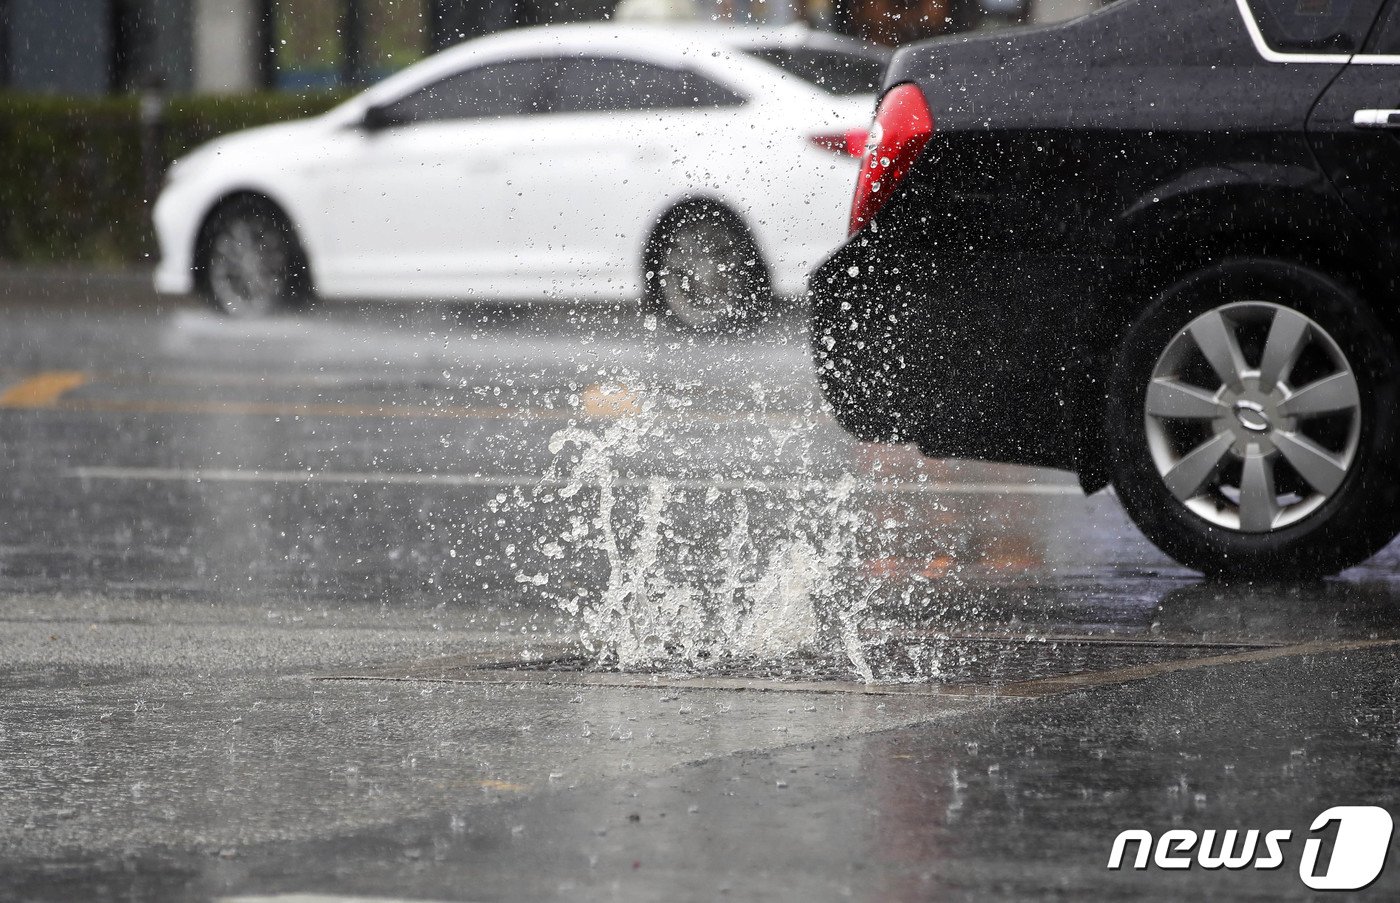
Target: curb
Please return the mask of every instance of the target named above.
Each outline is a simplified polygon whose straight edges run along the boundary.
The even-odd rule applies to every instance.
[[[0,304],[67,305],[166,307],[197,303],[191,296],[167,296],[156,293],[152,285],[153,269],[149,267],[93,268],[66,266],[31,266],[0,263]]]

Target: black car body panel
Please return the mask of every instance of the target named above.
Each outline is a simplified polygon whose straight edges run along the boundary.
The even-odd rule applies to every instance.
[[[912,81],[926,97],[936,128],[918,163],[884,208],[812,276],[813,348],[825,392],[843,426],[861,438],[916,442],[929,456],[974,458],[1075,470],[1089,490],[1106,481],[1098,455],[1106,360],[1127,324],[1178,274],[1233,254],[1278,256],[1318,265],[1375,297],[1394,295],[1397,230],[1376,209],[1400,210],[1400,158],[1393,133],[1361,134],[1348,120],[1356,106],[1400,106],[1400,67],[1347,65],[1347,55],[1314,54],[1307,63],[1271,61],[1260,54],[1237,0],[1120,0],[1099,12],[1066,24],[925,43],[902,51],[893,60],[885,87]],[[1388,180],[1389,204],[1368,195],[1377,179]]]

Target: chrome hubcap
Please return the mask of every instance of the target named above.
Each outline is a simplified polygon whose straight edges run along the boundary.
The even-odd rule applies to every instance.
[[[1263,406],[1246,398],[1235,402],[1234,409],[1235,417],[1243,428],[1252,433],[1268,433],[1272,428],[1272,424]]]
[[[1340,347],[1319,324],[1298,312],[1274,303],[1250,301],[1227,305],[1197,317],[1173,338],[1156,363],[1146,394],[1144,416],[1149,452],[1170,494],[1215,527],[1261,534],[1295,523],[1315,511],[1340,488],[1356,456],[1361,428],[1360,397],[1355,375]]]

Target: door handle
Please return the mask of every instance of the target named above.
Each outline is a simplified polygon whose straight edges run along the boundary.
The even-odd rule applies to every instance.
[[[1400,129],[1400,109],[1363,109],[1356,111],[1353,117],[1353,125],[1358,128],[1375,129],[1382,129],[1391,128]]]

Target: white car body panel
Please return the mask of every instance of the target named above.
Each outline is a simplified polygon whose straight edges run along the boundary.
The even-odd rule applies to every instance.
[[[732,48],[734,30],[595,26],[525,29],[459,45],[397,74],[321,117],[239,133],[213,141],[177,163],[154,210],[161,251],[155,286],[166,293],[192,291],[196,236],[220,199],[244,190],[265,196],[287,213],[309,259],[317,294],[326,298],[487,298],[636,299],[642,292],[642,248],[659,218],[678,203],[701,198],[723,204],[739,216],[756,241],[779,295],[800,294],[808,271],[843,239],[858,160],[811,144],[809,136],[867,127],[874,97],[838,98]],[[748,98],[741,106],[710,109],[531,114],[504,118],[427,122],[370,132],[358,125],[369,105],[396,99],[450,74],[491,61],[555,53],[609,55],[690,69]],[[744,29],[742,44],[783,43],[793,35]]]

